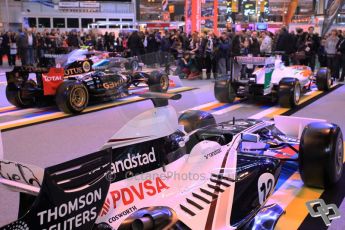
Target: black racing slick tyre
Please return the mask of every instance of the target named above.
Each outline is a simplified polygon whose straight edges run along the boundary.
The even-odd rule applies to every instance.
[[[299,170],[304,184],[311,187],[324,188],[335,184],[341,179],[343,168],[343,157],[344,153],[343,144],[343,138],[341,130],[337,125],[328,123],[319,122],[315,122],[306,126],[303,131],[300,142],[299,163]]]
[[[31,96],[29,95],[31,90],[35,88],[37,86],[35,81],[31,80],[27,80],[29,81],[25,82],[23,87],[19,89],[13,86],[9,85],[6,86],[6,97],[9,102],[13,105],[19,108],[27,108],[31,107],[35,105],[35,99]]]
[[[184,112],[179,118],[179,125],[183,125],[184,127],[185,132],[189,133],[197,129],[205,127],[211,125],[215,125],[216,121],[213,115],[207,112],[196,110],[191,110]]]
[[[154,71],[149,74],[148,81],[149,90],[152,92],[159,92],[164,93],[168,91],[169,87],[169,78],[167,74],[158,71]]]
[[[56,95],[56,103],[59,109],[64,112],[67,113],[76,114],[80,113],[87,107],[89,100],[89,94],[87,89],[82,83],[74,81],[64,81],[58,88]]]
[[[216,80],[214,87],[214,91],[215,97],[219,102],[224,103],[233,103],[236,97],[236,93],[234,88],[229,80]]]
[[[278,95],[278,101],[280,106],[284,108],[293,108],[297,106],[299,102],[301,95],[301,88],[300,84],[298,80],[294,78],[284,78],[279,82]]]
[[[332,80],[330,70],[327,68],[322,68],[318,70],[316,77],[316,83],[318,90],[323,91],[329,91],[331,87],[332,83]]]

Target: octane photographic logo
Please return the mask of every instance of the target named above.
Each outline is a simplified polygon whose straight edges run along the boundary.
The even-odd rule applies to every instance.
[[[316,200],[308,201],[306,204],[308,211],[311,216],[315,218],[317,217],[321,217],[323,220],[326,226],[330,226],[331,224],[331,220],[337,219],[341,217],[340,212],[336,205],[334,204],[329,204],[327,205],[323,199],[318,199]]]

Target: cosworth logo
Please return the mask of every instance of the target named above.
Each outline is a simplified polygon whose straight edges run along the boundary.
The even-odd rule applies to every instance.
[[[153,146],[151,152],[142,154],[138,153],[135,155],[133,155],[129,153],[128,154],[126,159],[117,161],[112,163],[111,168],[111,173],[114,174],[121,172],[122,172],[136,168],[142,166],[147,165],[151,163],[156,162],[156,157],[155,152]]]

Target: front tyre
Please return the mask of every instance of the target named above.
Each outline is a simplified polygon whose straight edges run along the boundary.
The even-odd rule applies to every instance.
[[[214,91],[215,97],[219,102],[224,103],[233,103],[236,97],[236,93],[234,88],[229,80],[216,80],[214,87]]]
[[[279,82],[278,95],[278,101],[280,106],[284,108],[293,108],[297,106],[299,102],[301,95],[301,88],[300,84],[298,80],[294,78],[284,78]]]
[[[27,108],[31,107],[35,105],[35,101],[33,97],[31,96],[30,95],[30,90],[35,90],[33,89],[37,87],[36,83],[32,80],[28,80],[28,81],[24,83],[23,87],[19,89],[13,86],[9,85],[6,86],[6,97],[9,102],[13,105],[19,108]]]
[[[331,73],[330,72],[328,68],[320,68],[317,73],[316,78],[316,83],[318,90],[323,91],[329,91],[331,87],[332,83]]]
[[[326,188],[335,184],[339,181],[342,175],[343,167],[343,157],[344,153],[343,144],[343,136],[341,130],[337,125],[328,123],[318,122],[307,125],[304,129],[301,137],[299,157],[299,170],[304,184],[308,186],[320,188]]]
[[[149,90],[152,92],[159,92],[164,93],[168,91],[169,87],[169,79],[168,74],[157,71],[153,71],[148,77],[148,82]]]
[[[76,114],[80,113],[87,107],[89,99],[89,94],[87,89],[82,83],[74,81],[64,81],[59,87],[56,94],[56,101],[58,108],[62,111],[66,113]]]

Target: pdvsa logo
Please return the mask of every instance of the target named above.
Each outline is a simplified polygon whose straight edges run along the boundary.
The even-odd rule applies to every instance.
[[[169,189],[169,188],[160,177],[157,177],[153,180],[146,180],[136,185],[132,185],[128,187],[123,188],[111,191],[110,192],[110,197],[107,198],[104,205],[102,209],[101,216],[107,215],[111,209],[111,208],[115,209],[122,205],[127,206],[132,204],[138,201],[144,200],[150,197],[152,197],[164,191]]]

